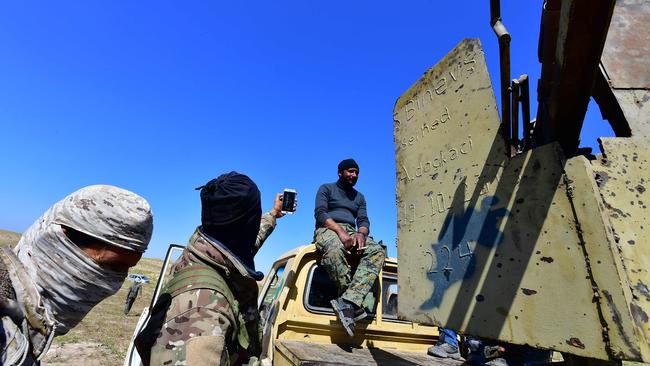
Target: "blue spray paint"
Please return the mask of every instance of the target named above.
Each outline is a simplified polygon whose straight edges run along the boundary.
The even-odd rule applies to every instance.
[[[476,210],[471,207],[465,210],[462,202],[455,202],[447,216],[441,228],[437,243],[432,244],[430,253],[435,259],[435,265],[428,270],[427,278],[432,281],[434,288],[431,298],[424,302],[421,307],[422,310],[429,310],[439,306],[446,291],[453,283],[467,279],[473,276],[476,271],[476,257],[474,253],[479,246],[489,249],[500,244],[503,239],[503,234],[499,229],[501,220],[510,213],[507,209],[499,206],[499,199],[495,196],[486,196],[481,200],[480,209]]]

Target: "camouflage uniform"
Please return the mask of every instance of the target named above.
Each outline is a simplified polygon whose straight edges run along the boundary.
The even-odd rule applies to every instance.
[[[360,307],[371,309],[374,304],[374,298],[371,291],[379,272],[383,265],[386,254],[383,246],[375,242],[371,236],[366,237],[366,247],[362,254],[358,255],[349,253],[335,232],[326,228],[322,227],[315,230],[314,239],[317,249],[322,255],[321,264],[326,270],[330,278],[337,286],[340,297]],[[356,231],[352,225],[344,223],[338,224],[352,236]],[[354,259],[359,259],[359,265],[353,273],[350,263]]]
[[[56,327],[54,319],[49,311],[44,307],[37,289],[17,257],[9,248],[0,248],[0,347],[0,365],[30,365],[37,364],[39,359],[45,355],[54,336]]]
[[[166,295],[171,298],[159,333],[151,349],[150,365],[231,365],[254,361],[259,354],[259,315],[257,309],[257,282],[239,260],[226,249],[203,233],[199,227],[192,236],[182,257],[173,267],[174,277],[180,276],[192,266],[211,269],[212,275],[227,288],[221,288],[212,281],[208,280],[212,285],[191,283],[182,290]],[[276,219],[268,213],[262,216],[260,228],[253,251],[257,252],[275,227]],[[160,309],[153,308],[152,314],[153,318]]]

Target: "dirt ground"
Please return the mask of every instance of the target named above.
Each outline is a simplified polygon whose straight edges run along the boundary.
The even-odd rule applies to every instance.
[[[110,350],[104,345],[100,343],[88,342],[82,342],[78,343],[56,344],[52,346],[40,365],[47,366],[62,366],[74,364],[89,366],[99,366],[108,365],[107,361],[110,356]]]

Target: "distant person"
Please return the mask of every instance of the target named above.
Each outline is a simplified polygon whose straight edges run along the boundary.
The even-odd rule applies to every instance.
[[[107,297],[116,293],[121,287],[130,267],[136,265],[149,243],[153,228],[151,208],[145,199],[124,189],[106,185],[96,185],[80,189],[55,204],[23,234],[13,253],[9,248],[0,248],[0,348],[0,365],[35,365],[45,355],[54,336],[65,334],[79,323],[94,306]]]
[[[322,256],[320,263],[326,270],[331,280],[336,284],[339,297],[331,301],[332,307],[346,332],[352,337],[354,334],[355,322],[364,318],[368,314],[364,308],[364,301],[373,288],[379,272],[383,266],[385,255],[385,248],[373,240],[369,235],[370,223],[367,214],[366,201],[363,195],[352,187],[358,182],[359,166],[353,159],[345,159],[338,164],[338,178],[336,182],[321,185],[316,196],[314,213],[316,222],[314,238],[317,249]],[[353,274],[348,260],[353,258],[359,259],[359,265]]]
[[[128,314],[134,303],[136,299],[141,293],[142,283],[139,281],[135,281],[131,286],[128,291],[125,303],[124,312],[125,315],[129,315]]]
[[[137,336],[136,345],[144,365],[237,365],[255,361],[260,352],[259,316],[257,306],[258,288],[257,281],[263,279],[263,273],[255,271],[254,256],[275,227],[277,218],[282,218],[281,203],[282,193],[276,196],[273,207],[267,214],[262,214],[259,188],[248,176],[234,172],[224,174],[200,187],[201,207],[201,224],[192,235],[179,261],[174,264],[172,277],[166,285],[152,311],[152,317],[147,327]]]

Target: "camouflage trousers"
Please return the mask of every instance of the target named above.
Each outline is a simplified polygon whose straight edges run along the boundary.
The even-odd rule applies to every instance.
[[[386,253],[385,248],[373,240],[369,235],[366,239],[366,247],[362,254],[352,254],[347,251],[336,233],[326,228],[316,228],[314,235],[314,239],[317,249],[322,255],[320,263],[326,270],[330,278],[336,285],[340,296],[344,299],[353,303],[357,306],[372,309],[374,305],[374,298],[372,290],[380,270],[383,266]],[[350,234],[356,233],[355,228],[348,224],[338,224]],[[351,263],[357,261],[359,263],[353,274]]]

